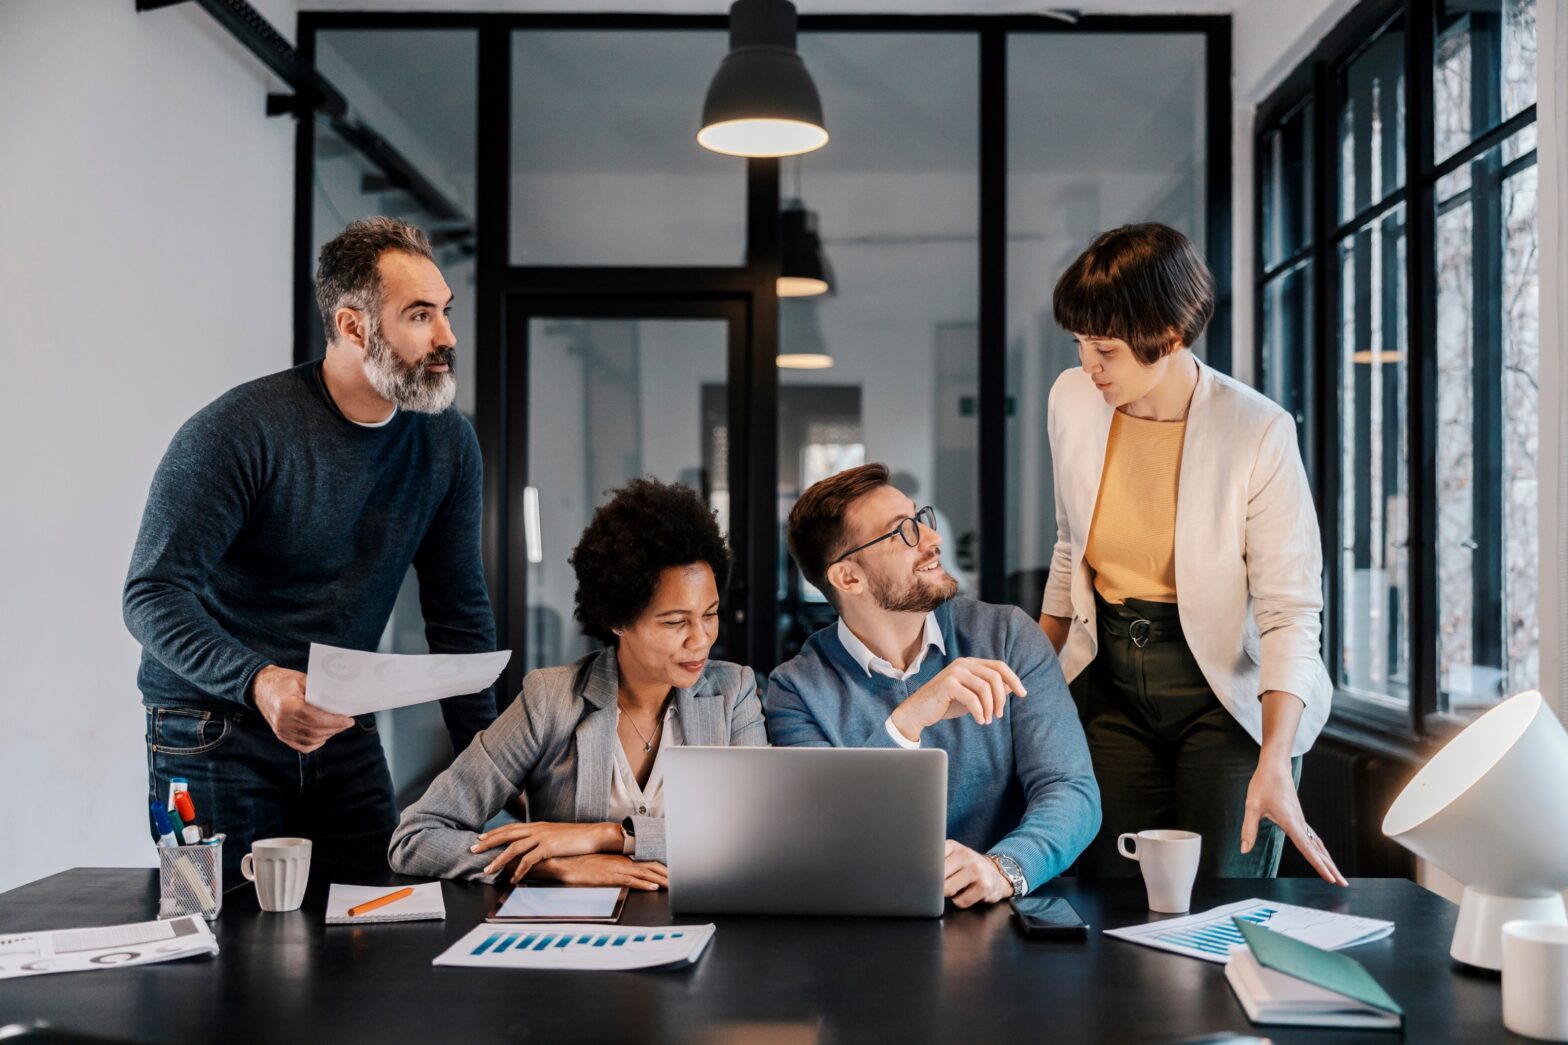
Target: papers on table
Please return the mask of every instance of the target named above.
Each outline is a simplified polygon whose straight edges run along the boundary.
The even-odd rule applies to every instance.
[[[370,653],[311,643],[307,673],[307,701],[312,705],[337,714],[360,715],[455,696],[479,692],[492,685],[509,660],[510,651],[474,654],[411,655]]]
[[[412,886],[412,895],[355,916],[347,914],[350,908],[373,901],[394,891],[396,887],[331,884],[327,904],[325,924],[357,924],[425,920],[440,920],[445,918],[444,899],[439,881]]]
[[[1225,963],[1232,947],[1243,945],[1243,938],[1230,919],[1234,916],[1324,949],[1335,950],[1382,938],[1395,931],[1392,922],[1340,914],[1258,899],[1251,899],[1219,907],[1203,913],[1118,929],[1105,930],[1105,934],[1123,940],[1217,963]]]
[[[101,970],[120,966],[147,964],[203,955],[217,955],[219,948],[212,931],[200,916],[190,916],[173,919],[102,927],[0,935],[0,979],[66,972]]]
[[[496,920],[517,919],[568,921],[579,919],[613,920],[626,891],[623,887],[519,887],[512,890],[501,905],[488,917]]]
[[[680,968],[696,962],[715,932],[714,924],[653,927],[607,926],[600,924],[568,923],[531,927],[484,924],[471,931],[434,960],[432,965],[486,968],[547,969],[595,971]]]

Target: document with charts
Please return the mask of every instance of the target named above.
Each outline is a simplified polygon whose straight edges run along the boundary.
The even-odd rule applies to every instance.
[[[218,954],[219,947],[212,931],[200,916],[185,917],[111,926],[50,931],[0,934],[0,979],[76,971],[92,971]]]
[[[679,968],[696,963],[716,930],[714,924],[640,927],[585,924],[546,924],[535,927],[484,924],[474,929],[433,960],[433,965],[484,968],[547,969],[598,971]]]
[[[510,650],[488,653],[415,655],[370,653],[311,642],[307,670],[306,699],[311,705],[337,714],[358,715],[456,696],[480,692],[493,684],[510,659]]]
[[[1199,914],[1104,931],[1106,935],[1127,941],[1221,964],[1226,963],[1231,948],[1245,942],[1231,920],[1233,916],[1327,950],[1337,950],[1386,937],[1394,931],[1394,922],[1341,914],[1261,899],[1251,899],[1215,908]]]

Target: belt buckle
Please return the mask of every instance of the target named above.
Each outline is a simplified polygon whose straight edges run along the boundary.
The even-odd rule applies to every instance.
[[[1129,636],[1135,647],[1142,649],[1147,645],[1152,629],[1152,623],[1146,619],[1140,618],[1129,624]]]

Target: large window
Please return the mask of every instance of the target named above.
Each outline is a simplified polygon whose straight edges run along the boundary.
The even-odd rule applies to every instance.
[[[1263,388],[1297,415],[1324,527],[1329,598],[1325,651],[1342,696],[1338,708],[1402,732],[1428,732],[1442,716],[1469,717],[1507,695],[1536,686],[1538,677],[1536,452],[1538,437],[1534,59],[1535,0],[1469,0],[1454,2],[1363,4],[1260,112],[1256,142],[1259,204],[1258,346]],[[1429,70],[1412,84],[1407,69]]]

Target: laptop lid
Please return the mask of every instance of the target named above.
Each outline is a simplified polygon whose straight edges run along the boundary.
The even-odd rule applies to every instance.
[[[946,831],[947,753],[938,749],[761,748],[680,746],[664,752],[667,861],[672,911],[683,913],[942,916],[943,910],[943,856]]]

